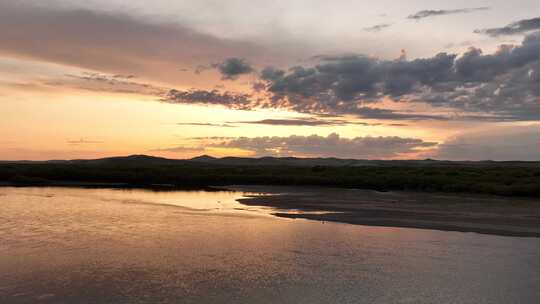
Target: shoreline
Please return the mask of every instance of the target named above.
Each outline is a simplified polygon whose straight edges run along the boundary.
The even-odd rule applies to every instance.
[[[250,192],[269,193],[266,195],[252,196],[238,200],[242,204],[253,206],[263,206],[276,208],[275,216],[292,219],[300,219],[344,223],[358,225],[392,227],[426,229],[445,231],[470,232],[492,235],[520,237],[540,237],[540,200],[536,199],[512,198],[477,195],[461,195],[442,193],[386,192],[363,190],[304,188],[261,186],[234,186],[227,189]],[[290,214],[286,211],[299,211]]]
[[[532,198],[492,196],[491,195],[419,192],[406,191],[400,192],[393,191],[383,192],[372,190],[300,186],[242,185],[220,186],[193,186],[181,187],[174,185],[138,185],[118,183],[59,182],[42,184],[17,184],[0,182],[0,187],[64,187],[87,188],[138,189],[157,191],[236,191],[250,193],[258,193],[238,200],[239,203],[249,206],[261,206],[275,208],[274,216],[292,219],[301,219],[358,225],[439,230],[444,231],[471,232],[483,234],[516,237],[533,237],[540,238],[540,199]]]

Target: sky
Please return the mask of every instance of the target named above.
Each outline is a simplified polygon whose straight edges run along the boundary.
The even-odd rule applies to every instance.
[[[0,160],[36,160],[92,158],[136,154],[143,154],[175,158],[188,158],[200,155],[261,157],[266,156],[325,157],[368,159],[540,160],[540,4],[537,0],[507,1],[499,0],[445,1],[433,0],[389,1],[362,1],[278,0],[274,1],[218,0],[179,1],[107,0],[67,1],[0,0],[0,132]]]

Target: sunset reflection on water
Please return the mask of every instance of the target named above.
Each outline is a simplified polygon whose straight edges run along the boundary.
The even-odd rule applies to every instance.
[[[234,201],[246,194],[239,192],[203,192],[57,188],[0,188],[0,303],[219,303],[357,303],[363,301],[371,303],[448,303],[452,300],[458,303],[535,303],[540,297],[540,281],[539,240],[423,230],[358,226],[286,219],[270,216],[271,210],[244,206]]]

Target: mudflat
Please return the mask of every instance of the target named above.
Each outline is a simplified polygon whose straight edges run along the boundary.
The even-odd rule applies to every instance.
[[[540,237],[540,199],[457,194],[414,192],[381,192],[366,190],[308,187],[248,186],[231,186],[227,189],[263,193],[264,195],[252,196],[238,200],[245,205],[266,206],[276,208],[275,216],[374,226],[402,227],[467,232],[508,236],[531,237]]]

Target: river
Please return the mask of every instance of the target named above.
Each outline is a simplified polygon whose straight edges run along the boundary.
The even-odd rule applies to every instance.
[[[398,228],[374,227],[281,218],[272,216],[273,209],[243,205],[235,201],[247,193],[226,191],[167,191],[66,188],[18,188],[2,187],[0,191],[0,303],[280,303],[540,303],[540,239],[495,236],[467,233]]]

